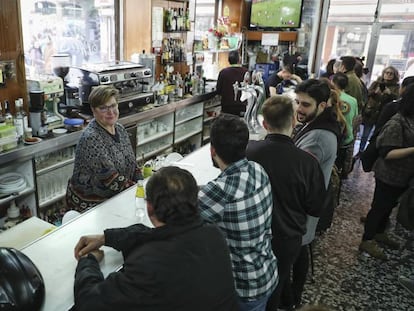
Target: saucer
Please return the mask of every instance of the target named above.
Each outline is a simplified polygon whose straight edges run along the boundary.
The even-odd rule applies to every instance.
[[[24,144],[29,145],[31,145],[36,144],[42,141],[42,139],[38,137],[31,137],[33,138],[29,138],[34,141],[28,141],[24,140]]]

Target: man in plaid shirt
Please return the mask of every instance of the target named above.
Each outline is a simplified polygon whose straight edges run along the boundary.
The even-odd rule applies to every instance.
[[[210,136],[211,142],[211,156],[214,165],[223,171],[218,177],[200,189],[199,196],[199,206],[201,210],[201,215],[206,222],[216,223],[222,231],[229,245],[236,288],[239,297],[240,311],[260,311],[265,310],[267,301],[278,283],[277,262],[271,247],[271,232],[272,210],[273,203],[271,185],[267,174],[259,164],[246,160],[245,152],[249,137],[248,129],[244,121],[238,117],[222,113],[212,124]]]

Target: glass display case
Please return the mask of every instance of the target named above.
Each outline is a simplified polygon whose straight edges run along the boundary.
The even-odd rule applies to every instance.
[[[175,115],[175,120],[174,143],[176,144],[181,142],[197,134],[201,133],[202,129],[203,113],[203,109],[204,105],[203,102],[199,102],[190,106],[187,106],[176,110]]]
[[[216,96],[204,102],[203,128],[203,144],[208,143],[210,138],[210,130],[212,121],[220,114],[221,110],[221,98],[218,94]]]
[[[153,156],[158,154],[172,146],[173,141],[174,125],[174,113],[168,113],[168,114],[151,119],[137,124],[137,151],[136,149],[137,160],[145,159]]]
[[[40,211],[46,207],[64,198],[65,196],[68,180],[72,176],[74,163],[75,150],[75,146],[71,146],[52,152],[34,158],[36,174],[36,181],[38,198],[39,210]]]

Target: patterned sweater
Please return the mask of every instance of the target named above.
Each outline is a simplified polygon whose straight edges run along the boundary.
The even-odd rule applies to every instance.
[[[126,129],[120,124],[116,124],[116,134],[112,135],[99,125],[94,118],[84,131],[76,148],[75,161],[73,175],[68,184],[67,199],[68,206],[77,210],[82,211],[95,205],[111,197],[129,187],[142,177],[137,167],[135,156]]]

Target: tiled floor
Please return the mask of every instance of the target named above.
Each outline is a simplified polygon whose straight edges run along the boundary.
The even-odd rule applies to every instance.
[[[372,173],[364,173],[358,162],[347,180],[343,182],[340,205],[336,208],[332,227],[314,242],[314,255],[315,267],[314,282],[306,284],[303,302],[323,304],[336,311],[414,311],[414,298],[399,285],[397,280],[399,275],[414,277],[414,234],[405,230],[395,223],[395,215],[393,214],[391,220],[390,232],[401,242],[401,248],[397,250],[385,250],[389,260],[385,262],[365,256],[357,251],[363,232],[363,225],[360,221],[360,217],[366,215],[371,202],[374,186],[374,181]]]

